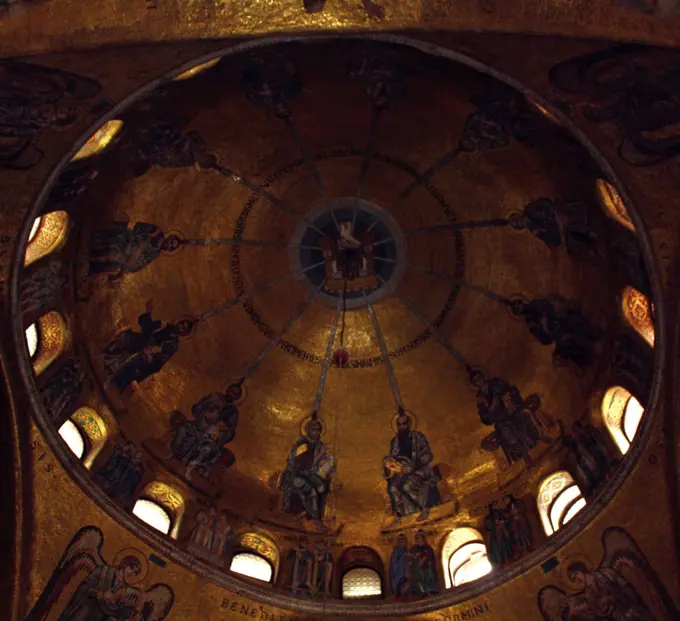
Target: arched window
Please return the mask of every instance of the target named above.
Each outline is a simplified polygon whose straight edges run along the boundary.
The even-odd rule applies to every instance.
[[[342,581],[342,597],[346,599],[350,599],[372,597],[377,597],[382,595],[382,585],[380,575],[373,569],[365,567],[348,570],[343,576]]]
[[[258,554],[250,552],[242,552],[234,555],[230,565],[230,571],[249,577],[266,582],[271,582],[273,578],[273,568],[270,562],[266,559]]]
[[[272,579],[277,575],[279,564],[279,552],[277,547],[271,539],[259,533],[247,532],[240,536],[238,547],[241,551],[250,551],[263,558],[270,564],[273,571],[272,575]]]
[[[179,526],[185,509],[185,503],[181,494],[171,486],[162,482],[154,481],[145,487],[135,505],[132,512],[140,519],[161,532],[176,538],[179,530]]]
[[[33,363],[34,373],[38,375],[57,359],[68,343],[69,335],[65,322],[61,314],[54,310],[40,317],[37,322],[28,328],[26,332],[27,343]]]
[[[487,557],[487,551],[481,534],[475,529],[464,527],[455,529],[449,533],[442,550],[442,559],[446,588],[449,588],[473,581],[489,573],[493,569]]]
[[[29,236],[29,240],[26,249],[24,262],[25,266],[29,265],[46,255],[58,249],[65,243],[67,237],[69,217],[65,211],[55,211],[44,215],[36,219],[33,224]]]
[[[188,79],[193,77],[211,68],[216,65],[220,62],[221,58],[216,58],[197,65],[188,70],[181,73],[172,79],[175,81],[180,81]]]
[[[570,474],[565,471],[559,471],[547,477],[539,487],[538,502],[538,508],[545,532],[550,536],[571,520],[577,513],[585,507],[586,501],[580,489]]]
[[[655,337],[655,332],[651,302],[645,295],[633,287],[627,286],[624,290],[622,296],[622,310],[625,318],[629,324],[650,346],[654,347]]]
[[[36,323],[33,323],[27,328],[25,332],[27,348],[28,348],[30,358],[33,359],[38,351],[39,339],[38,328]]]
[[[613,185],[603,179],[596,180],[596,187],[599,201],[603,209],[607,215],[629,230],[635,231],[635,227],[629,215],[626,207],[620,195]]]
[[[72,158],[70,162],[88,158],[96,154],[101,152],[109,146],[122,129],[123,125],[123,121],[115,119],[105,123],[95,132]]]
[[[157,530],[164,534],[169,534],[172,524],[172,518],[166,509],[161,505],[154,501],[146,499],[138,499],[134,506],[132,513],[141,520]]]
[[[72,450],[77,454],[66,437],[61,433],[68,423],[73,426],[80,436],[83,441],[83,452],[78,456],[82,461],[86,468],[90,468],[95,459],[105,444],[108,434],[107,425],[99,414],[93,409],[86,407],[82,407],[75,412],[68,421],[65,422],[59,432]],[[70,437],[74,437],[73,432],[69,430]]]
[[[622,454],[628,451],[644,414],[644,409],[638,400],[628,391],[624,387],[617,386],[611,388],[606,392],[602,402],[602,413],[606,427]]]
[[[86,444],[84,435],[73,421],[69,419],[62,424],[58,431],[59,434],[63,440],[78,459],[82,460],[85,455],[86,449]]]

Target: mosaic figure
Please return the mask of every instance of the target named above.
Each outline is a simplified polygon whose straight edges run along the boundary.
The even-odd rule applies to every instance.
[[[28,276],[21,281],[21,290],[20,307],[22,314],[31,315],[51,308],[64,293],[68,284],[67,266],[61,261],[56,259],[32,268]]]
[[[225,511],[218,513],[215,506],[205,509],[201,509],[196,513],[194,526],[189,536],[188,550],[198,557],[211,562],[222,568],[225,564],[224,558],[229,550],[229,543],[233,530],[230,524],[230,515]]]
[[[153,306],[150,300],[145,311],[138,319],[140,331],[128,329],[120,333],[102,352],[101,359],[109,376],[121,392],[125,390],[134,382],[139,383],[161,370],[177,351],[180,337],[187,336],[193,328],[193,322],[187,318],[174,323],[167,323],[162,327],[162,321],[153,320],[151,314]]]
[[[650,371],[646,353],[642,348],[640,344],[628,336],[622,335],[616,339],[613,346],[612,361],[612,371],[624,387],[628,388],[636,397],[642,403],[646,402],[650,379]]]
[[[531,526],[523,503],[510,494],[503,496],[504,506],[500,506],[498,500],[493,500],[488,507],[488,513],[484,521],[484,525],[488,540],[488,555],[490,560],[495,566],[502,567],[508,563],[518,559],[533,549],[533,535]]]
[[[376,110],[381,111],[387,109],[396,100],[402,97],[406,89],[405,83],[395,65],[380,56],[363,54],[358,60],[350,64],[347,71],[348,75],[359,82],[362,86],[366,94],[371,100]]]
[[[214,162],[214,158],[206,152],[206,145],[204,139],[199,133],[194,131],[186,132],[180,127],[171,123],[157,123],[145,129],[141,134],[140,141],[135,145],[135,149],[130,158],[133,174],[137,176],[143,176],[155,166],[163,168],[179,168],[197,165],[208,166]]]
[[[66,417],[75,411],[79,396],[85,381],[85,374],[79,362],[75,360],[69,360],[63,363],[55,374],[51,376],[45,385],[40,389],[41,401],[51,419],[60,425]]]
[[[145,470],[143,453],[136,448],[134,443],[120,439],[114,446],[112,454],[101,468],[96,477],[99,484],[110,497],[119,502],[127,509],[131,509],[135,491],[141,480]]]
[[[18,170],[30,169],[42,160],[44,153],[36,146],[43,131],[74,126],[80,116],[85,102],[96,96],[102,88],[97,81],[75,74],[22,61],[4,59],[0,65],[0,167]]]
[[[510,218],[510,226],[517,230],[527,230],[544,243],[551,249],[559,248],[563,244],[569,256],[596,255],[598,237],[591,227],[588,212],[588,205],[582,201],[569,201],[540,198],[526,205],[522,213],[513,214]]]
[[[389,567],[390,583],[392,593],[398,598],[402,598],[407,597],[410,593],[410,558],[408,546],[408,540],[406,534],[400,534],[397,538],[396,544],[391,554]]]
[[[485,438],[482,445],[484,449],[491,451],[501,448],[509,462],[513,463],[521,459],[528,465],[534,464],[530,453],[540,439],[550,444],[553,440],[544,431],[550,421],[542,423],[540,418],[545,416],[540,410],[540,398],[536,393],[524,399],[517,388],[501,378],[487,379],[481,371],[470,370],[470,381],[477,390],[476,398],[478,411],[482,424],[494,426],[494,432]]]
[[[423,433],[411,429],[411,417],[402,410],[397,417],[397,433],[391,441],[389,454],[383,459],[383,475],[387,483],[387,493],[390,499],[391,511],[395,517],[394,524],[398,523],[404,517],[420,512],[418,520],[428,519],[431,508],[442,503],[437,485],[441,478],[438,472],[432,465],[434,457],[428,440]]]
[[[514,316],[523,318],[530,332],[543,345],[556,345],[552,356],[555,364],[562,364],[566,361],[572,361],[581,369],[591,364],[595,355],[595,348],[601,332],[585,318],[581,312],[580,305],[577,300],[566,300],[561,296],[555,294],[545,298],[539,298],[526,302],[520,299],[509,300],[507,304]]]
[[[420,529],[415,536],[415,543],[409,552],[411,560],[411,578],[410,582],[411,594],[419,596],[424,596],[438,593],[436,571],[437,562],[433,548],[428,544],[425,532]]]
[[[372,237],[371,233],[360,234],[358,239],[354,236],[353,225],[352,221],[343,221],[338,223],[340,229],[336,238],[326,237],[320,237],[319,244],[323,250],[323,254],[326,265],[326,277],[325,288],[330,291],[337,292],[373,289],[378,286],[378,280],[374,272]]]
[[[168,585],[158,583],[145,590],[140,584],[148,572],[148,562],[141,552],[130,547],[120,552],[112,563],[107,563],[100,552],[105,538],[102,531],[94,526],[86,526],[76,533],[64,552],[47,584],[33,608],[26,617],[26,621],[42,621],[48,618],[58,618],[50,613],[53,608],[60,608],[59,621],[106,621],[140,619],[147,621],[163,621],[173,605],[174,593]],[[64,606],[65,597],[61,594],[70,590],[66,588],[75,578],[81,580]]]
[[[90,182],[97,178],[99,172],[96,170],[80,166],[76,168],[69,168],[60,174],[55,184],[50,191],[44,210],[44,213],[57,209],[65,203],[70,203],[74,201],[85,192]]]
[[[677,123],[680,118],[680,92],[677,79],[680,68],[677,53],[669,52],[663,56],[638,47],[622,45],[569,59],[554,66],[550,72],[550,78],[554,86],[563,91],[580,97],[579,106],[584,118],[595,123],[610,123],[616,127],[621,137],[618,153],[623,160],[632,165],[645,166],[658,164],[680,155],[680,133],[677,128]],[[641,0],[637,6],[643,5],[646,0]],[[636,0],[623,0],[629,4]]]
[[[608,455],[608,450],[600,432],[591,425],[585,425],[577,420],[572,426],[573,436],[564,436],[563,441],[568,450],[571,469],[580,487],[586,496],[591,495],[600,484],[607,478],[611,465],[611,461]]]
[[[205,396],[192,407],[192,420],[188,420],[181,411],[176,410],[171,417],[171,425],[174,435],[170,444],[172,457],[186,464],[185,478],[190,481],[196,472],[208,478],[214,467],[220,465],[227,468],[234,464],[235,460],[234,454],[225,446],[235,438],[239,417],[236,402],[242,394],[240,385],[234,383],[225,394],[215,393]]]
[[[605,530],[602,536],[604,554],[599,566],[595,568],[585,559],[570,561],[566,559],[563,577],[572,594],[565,593],[561,588],[551,585],[542,588],[538,594],[538,606],[546,621],[580,620],[643,621],[670,621],[680,618],[680,614],[658,577],[631,536],[622,528],[613,527]]]
[[[314,560],[314,555],[309,548],[309,541],[305,539],[300,540],[295,548],[291,549],[288,555],[288,561],[290,566],[289,585],[293,595],[305,595],[309,594],[313,582]]]
[[[302,90],[302,82],[297,73],[293,63],[283,58],[276,58],[270,61],[254,63],[243,72],[243,80],[246,90],[248,99],[257,106],[266,109],[274,116],[281,119],[287,119],[291,113],[290,104]]]
[[[336,458],[328,453],[328,447],[321,439],[323,424],[318,419],[312,419],[305,425],[305,435],[296,441],[291,448],[287,460],[286,469],[282,476],[280,488],[283,493],[283,512],[319,522],[323,520],[330,485],[336,469]]]
[[[89,269],[89,276],[95,276],[103,274],[108,275],[109,282],[122,278],[126,275],[140,271],[148,266],[163,252],[172,252],[178,249],[182,243],[182,239],[176,235],[167,235],[156,225],[143,222],[137,222],[130,228],[127,222],[114,222],[106,229],[93,231],[90,236],[88,253]]]
[[[330,595],[331,591],[334,560],[327,543],[323,541],[316,544],[314,551],[314,562],[313,579],[312,583],[313,589],[316,594]]]

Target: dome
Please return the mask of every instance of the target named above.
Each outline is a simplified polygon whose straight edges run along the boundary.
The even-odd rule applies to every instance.
[[[628,211],[601,156],[584,145],[561,110],[498,73],[458,55],[434,55],[386,37],[381,40],[325,39],[242,47],[186,64],[107,114],[108,121],[61,172],[49,195],[42,217],[64,200],[69,203],[69,239],[61,256],[74,276],[68,334],[78,354],[78,394],[68,404],[59,370],[36,381],[41,401],[55,430],[70,420],[74,405],[93,408],[110,435],[86,471],[77,463],[73,471],[109,513],[129,525],[133,514],[164,533],[162,548],[181,564],[251,594],[265,587],[253,580],[261,564],[279,601],[296,600],[295,584],[286,583],[287,554],[303,544],[328,551],[359,571],[350,591],[369,599],[381,590],[372,573],[400,540],[442,542],[458,527],[468,533],[449,552],[473,546],[447,583],[484,590],[543,560],[598,513],[597,494],[613,493],[629,463],[599,431],[587,468],[575,458],[575,445],[594,444],[592,418],[611,386],[620,386],[642,409],[650,394],[654,308],[644,258],[636,237],[637,216]],[[495,513],[503,507],[525,512],[526,540],[509,553],[492,549],[488,540]],[[224,533],[251,532],[234,544],[231,565],[200,543],[202,519],[224,520]],[[648,343],[630,338],[621,299],[632,285]],[[144,519],[145,502],[166,507],[149,520]],[[343,592],[329,587],[317,596],[341,601]],[[131,480],[122,476],[121,462],[135,463]],[[554,494],[571,488],[559,506]],[[143,537],[159,536],[139,523]],[[628,427],[632,442],[639,420]]]

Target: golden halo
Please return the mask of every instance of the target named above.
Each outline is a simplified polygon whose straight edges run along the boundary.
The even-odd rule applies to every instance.
[[[164,233],[164,239],[167,239],[172,236],[176,236],[182,241],[186,240],[186,235],[181,231],[177,229],[171,229]],[[171,256],[179,253],[185,245],[181,242],[175,250],[163,250],[163,254],[167,256]]]
[[[128,556],[133,556],[139,561],[141,569],[139,574],[135,576],[126,578],[125,581],[127,584],[132,586],[141,582],[145,579],[148,573],[149,565],[146,557],[140,550],[133,548],[126,548],[119,551],[114,558],[113,563],[114,566],[118,566],[123,559]]]
[[[418,425],[418,420],[415,414],[408,410],[404,409],[404,414],[410,418],[411,424],[410,426],[412,431],[416,430]],[[391,420],[391,426],[393,431],[397,434],[397,419],[402,415],[398,410],[393,416]]]
[[[240,384],[241,390],[241,396],[234,403],[238,405],[242,404],[246,399],[248,395],[247,387],[245,382],[241,383],[241,378],[230,378],[225,384],[222,393],[226,395],[229,388],[233,384]]]
[[[582,563],[586,568],[588,572],[593,571],[593,563],[585,554],[576,553],[565,558],[561,565],[562,565],[561,574],[561,580],[567,587],[573,591],[579,591],[583,589],[583,585],[582,584],[571,581],[568,576],[568,570],[569,566],[576,562]]]
[[[301,437],[305,436],[306,434],[305,430],[306,426],[312,419],[311,415],[302,420],[299,427]],[[317,421],[322,425],[321,433],[321,437],[323,437],[326,431],[326,425],[321,418],[317,417]]]

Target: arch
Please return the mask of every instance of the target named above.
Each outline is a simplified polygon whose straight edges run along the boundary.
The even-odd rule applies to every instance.
[[[64,350],[69,341],[69,333],[65,322],[61,314],[56,311],[50,311],[38,319],[36,328],[37,340],[37,349],[31,357],[33,364],[34,372],[37,376],[41,373],[55,361]],[[27,342],[28,340],[28,330],[27,332]]]
[[[622,295],[622,309],[624,317],[628,323],[649,345],[653,347],[655,342],[655,329],[653,317],[653,308],[649,298],[639,291],[631,286],[626,286]]]
[[[53,211],[37,218],[33,224],[29,236],[29,240],[25,251],[24,266],[28,266],[43,257],[60,248],[65,242],[67,237],[69,221],[68,214],[64,211]]]
[[[268,559],[259,554],[252,552],[238,552],[232,558],[230,565],[230,571],[242,575],[258,580],[269,583],[273,582],[274,574],[274,568]]]
[[[601,406],[601,410],[605,425],[618,448],[622,454],[627,453],[636,434],[645,411],[639,401],[627,390],[619,385],[608,389],[603,398]]]
[[[242,535],[239,539],[239,543],[238,547],[242,550],[252,552],[264,558],[269,563],[273,569],[272,580],[275,578],[278,572],[280,560],[280,554],[278,548],[272,539],[259,533],[247,532]]]
[[[81,459],[85,467],[89,469],[104,446],[109,435],[107,426],[104,420],[94,409],[87,407],[81,407],[72,416],[70,420],[86,438],[86,450],[84,455]]]
[[[558,471],[545,478],[539,487],[537,506],[545,532],[549,536],[553,534],[574,517],[587,504],[580,489],[571,475],[566,471]]]
[[[34,322],[25,330],[26,342],[30,358],[33,359],[37,353],[38,349],[39,341],[39,335],[37,323]]]
[[[67,419],[61,426],[58,431],[60,436],[78,459],[82,461],[86,454],[86,439],[84,434],[74,422],[70,419]]]
[[[467,527],[461,527],[453,530],[448,534],[443,545],[441,557],[446,588],[457,586],[477,579],[489,573],[492,569],[482,535],[477,530]]]
[[[182,494],[173,487],[160,481],[155,481],[148,484],[143,490],[133,508],[132,513],[151,526],[173,538],[177,538],[179,528],[185,509],[185,502]],[[168,522],[163,518],[158,508],[168,516]],[[154,504],[157,508],[152,508]]]
[[[91,157],[105,150],[119,133],[124,125],[123,121],[118,119],[113,119],[103,124],[85,143],[76,153],[72,158],[71,162]]]
[[[596,180],[596,188],[599,202],[606,215],[620,224],[629,230],[635,232],[635,227],[622,198],[614,186],[606,180],[600,178]]]
[[[175,81],[182,81],[193,77],[211,68],[216,65],[222,60],[218,57],[199,64],[181,73],[172,79]]]
[[[358,567],[348,570],[343,574],[342,579],[341,591],[343,599],[352,599],[374,597],[382,597],[382,582],[380,574],[374,568],[364,567]]]

